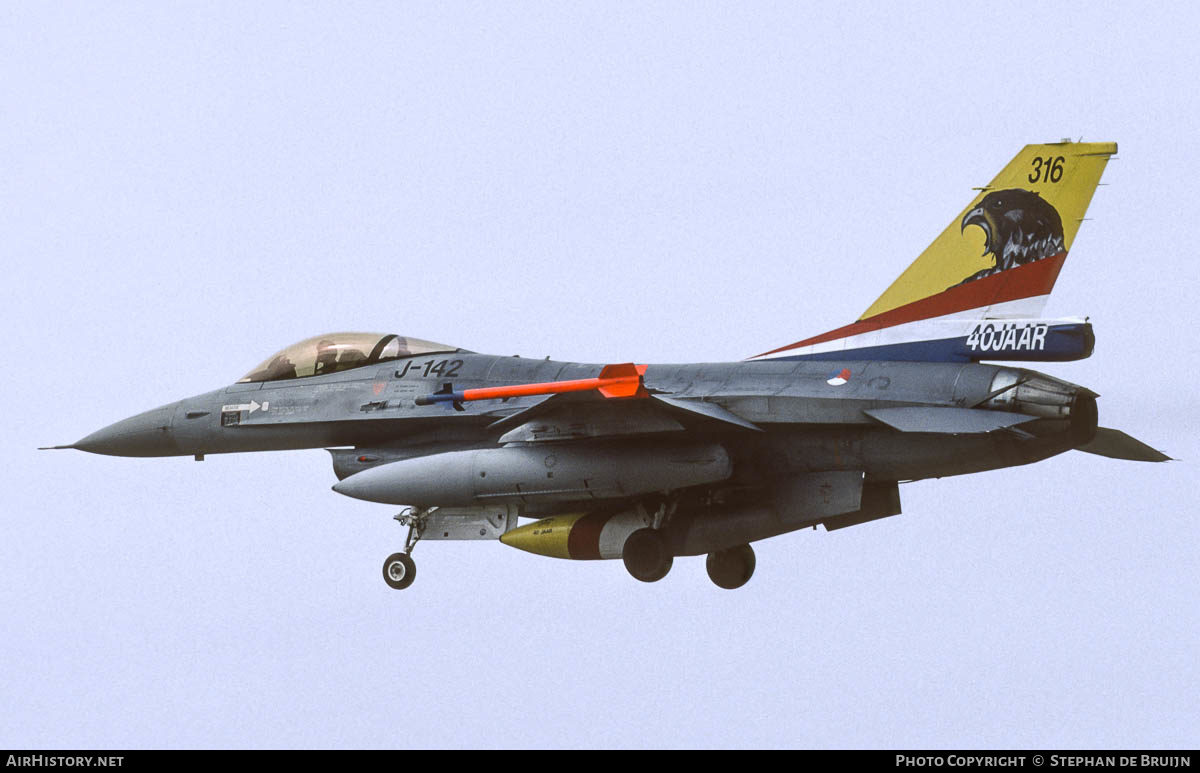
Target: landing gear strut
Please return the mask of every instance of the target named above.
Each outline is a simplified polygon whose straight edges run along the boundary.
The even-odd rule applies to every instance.
[[[750,545],[745,544],[708,554],[706,566],[709,577],[718,586],[725,589],[736,589],[745,584],[752,577],[756,563],[754,552]]]
[[[391,554],[385,561],[383,567],[383,576],[386,583],[393,589],[401,590],[409,587],[416,578],[416,567],[411,554],[424,531],[428,510],[409,508],[393,517],[401,524],[409,527],[404,552]]]

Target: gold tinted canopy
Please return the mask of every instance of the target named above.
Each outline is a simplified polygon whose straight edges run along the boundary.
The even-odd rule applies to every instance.
[[[312,337],[288,347],[270,357],[241,379],[238,383],[284,380],[327,374],[410,356],[457,351],[455,347],[420,339],[388,334],[352,332],[341,332]]]

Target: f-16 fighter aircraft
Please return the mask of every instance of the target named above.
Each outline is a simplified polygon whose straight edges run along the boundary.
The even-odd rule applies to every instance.
[[[738,588],[749,580],[756,565],[751,543],[806,527],[840,529],[901,513],[898,483],[1027,464],[1073,450],[1128,460],[1165,461],[1168,457],[1119,431],[1098,427],[1096,392],[1036,371],[981,361],[1069,361],[1090,356],[1095,338],[1087,319],[1040,317],[1115,143],[1063,143],[1025,146],[858,320],[844,327],[735,362],[672,365],[592,364],[498,356],[394,334],[336,333],[313,337],[274,354],[234,384],[124,419],[64,448],[121,456],[168,456],[329,447],[340,495],[404,507],[395,518],[408,528],[405,549],[386,558],[382,575],[389,586],[402,590],[414,581],[413,547],[421,540],[493,540],[530,553],[566,559],[622,559],[632,577],[650,583],[666,576],[675,557],[706,555],[708,576],[721,588]]]

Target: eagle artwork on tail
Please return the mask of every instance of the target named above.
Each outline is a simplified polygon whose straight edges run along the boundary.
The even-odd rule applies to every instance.
[[[1033,191],[1015,188],[990,192],[962,218],[961,231],[972,225],[978,226],[984,231],[987,242],[983,255],[992,254],[995,264],[966,278],[963,284],[1062,253],[1064,249],[1064,235],[1061,217],[1055,208]]]

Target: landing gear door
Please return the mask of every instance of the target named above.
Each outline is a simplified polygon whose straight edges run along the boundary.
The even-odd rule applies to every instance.
[[[487,507],[445,508],[436,508],[428,515],[421,540],[497,540],[503,534],[517,526],[519,505],[496,505]]]
[[[803,523],[821,521],[832,516],[860,510],[864,479],[864,473],[860,471],[828,471],[802,474],[777,485],[773,491],[774,505],[784,522]]]

